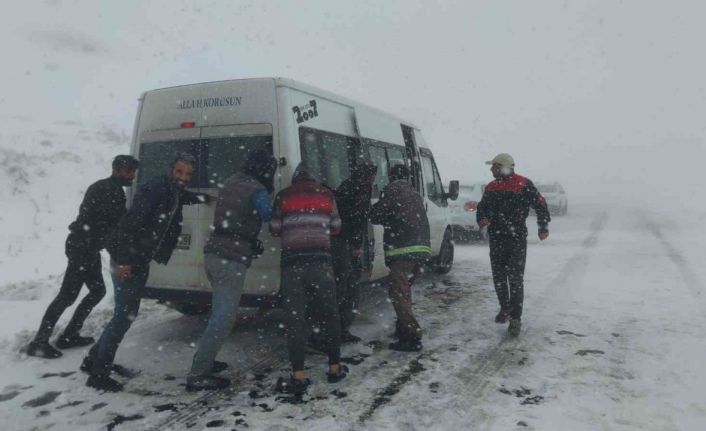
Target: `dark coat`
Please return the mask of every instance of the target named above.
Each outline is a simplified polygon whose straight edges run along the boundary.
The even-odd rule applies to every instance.
[[[388,264],[392,261],[400,259],[422,261],[427,260],[431,254],[430,241],[430,228],[422,197],[418,193],[407,181],[397,180],[387,185],[382,192],[380,199],[371,209],[370,218],[373,224],[384,225],[384,236],[383,240],[386,260]]]
[[[205,253],[214,254],[224,259],[233,260],[249,266],[253,256],[253,244],[257,241],[262,225],[262,220],[252,201],[252,196],[261,191],[266,191],[266,187],[251,176],[244,173],[237,173],[226,180],[219,194],[214,217],[214,228],[204,249]]]
[[[173,185],[165,174],[154,178],[139,186],[132,203],[131,207],[120,221],[114,235],[110,239],[108,249],[113,259],[119,264],[145,264],[153,260],[162,264],[167,264],[176,246],[181,230],[183,205],[189,205],[203,202],[199,195],[185,190],[180,190]]]
[[[126,196],[120,181],[118,178],[112,176],[95,182],[87,189],[79,209],[79,213],[75,221],[69,225],[70,234],[67,240],[67,253],[97,252],[105,247],[107,239],[117,225],[122,216],[126,213]]]
[[[545,199],[529,179],[513,173],[509,176],[494,180],[486,186],[483,196],[477,207],[477,220],[489,219],[488,233],[491,240],[497,238],[527,238],[526,220],[529,214],[530,207],[536,211],[538,227],[540,232],[548,229],[548,225],[551,219]]]
[[[344,241],[352,249],[358,249],[362,248],[364,239],[366,235],[371,205],[370,202],[372,191],[372,186],[364,181],[364,179],[357,181],[352,178],[344,180],[335,193],[336,202],[342,223],[341,232],[337,239]]]

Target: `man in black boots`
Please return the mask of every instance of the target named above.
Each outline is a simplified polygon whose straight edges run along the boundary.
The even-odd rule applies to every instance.
[[[166,265],[176,247],[181,228],[183,205],[188,205],[208,202],[208,197],[190,192],[186,190],[194,172],[196,161],[189,153],[178,153],[169,167],[167,174],[153,178],[140,186],[135,196],[131,207],[121,220],[107,248],[111,256],[111,271],[114,285],[115,305],[114,315],[105,328],[99,340],[91,349],[81,366],[82,370],[91,374],[85,385],[96,389],[115,392],[122,390],[122,384],[110,377],[116,352],[124,336],[137,316],[151,261]]]
[[[102,273],[100,250],[106,246],[106,239],[111,234],[126,211],[126,198],[123,188],[131,185],[139,164],[136,159],[128,155],[117,155],[112,162],[112,176],[93,183],[87,190],[79,209],[78,217],[69,227],[70,232],[65,243],[65,252],[68,259],[68,264],[59,293],[47,308],[35,337],[26,349],[28,355],[51,359],[61,357],[63,353],[49,344],[49,339],[60,317],[76,300],[84,283],[90,291],[77,307],[71,320],[62,334],[56,341],[57,347],[61,349],[85,346],[94,343],[93,337],[83,337],[79,333],[87,317],[104,296],[106,291]]]

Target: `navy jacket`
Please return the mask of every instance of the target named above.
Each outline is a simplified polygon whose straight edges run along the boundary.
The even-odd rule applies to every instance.
[[[113,259],[119,264],[145,264],[153,260],[162,264],[167,264],[176,246],[181,230],[183,205],[202,203],[200,195],[184,190],[180,190],[171,184],[168,177],[166,175],[153,178],[139,186],[131,207],[120,221],[114,234],[109,241],[108,251]]]
[[[551,219],[546,202],[531,180],[516,174],[509,176],[494,180],[486,186],[484,194],[477,208],[477,220],[485,219],[489,220],[488,232],[490,239],[519,238],[527,238],[526,220],[531,206],[536,212],[539,232],[547,230]]]

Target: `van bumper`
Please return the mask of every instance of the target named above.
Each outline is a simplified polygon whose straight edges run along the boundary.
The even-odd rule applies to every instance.
[[[212,300],[212,293],[208,291],[200,291],[162,288],[158,288],[146,286],[142,292],[142,298],[177,303],[200,304],[210,304]],[[242,294],[240,307],[269,308],[276,308],[280,306],[280,298],[276,295],[262,295]]]

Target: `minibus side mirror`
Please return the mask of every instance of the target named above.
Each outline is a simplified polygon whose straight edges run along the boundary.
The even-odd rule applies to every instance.
[[[450,199],[455,201],[458,198],[459,194],[460,186],[459,181],[455,180],[451,181],[450,180],[449,187],[449,191],[450,192],[446,193],[446,198]]]

